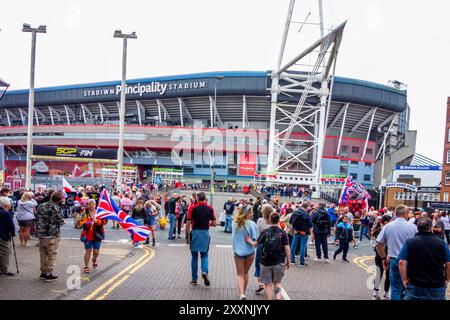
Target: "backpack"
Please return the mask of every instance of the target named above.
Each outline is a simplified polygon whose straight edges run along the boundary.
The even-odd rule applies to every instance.
[[[324,232],[327,231],[330,225],[330,223],[329,216],[327,212],[319,212],[319,215],[316,223],[318,231],[320,232]]]
[[[262,245],[261,260],[266,262],[271,265],[276,264],[280,258],[281,252],[281,246],[282,232],[276,229],[274,230],[266,229],[265,232],[266,232],[265,239]]]
[[[292,215],[292,226],[295,231],[307,231],[308,229],[308,219],[302,214],[297,212]]]

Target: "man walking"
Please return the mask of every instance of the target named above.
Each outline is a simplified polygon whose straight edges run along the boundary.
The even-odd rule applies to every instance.
[[[60,226],[65,223],[63,218],[61,206],[64,201],[64,197],[62,191],[55,191],[52,195],[50,201],[44,203],[39,206],[36,213],[37,227],[37,232],[39,239],[39,245],[41,269],[40,279],[47,281],[53,281],[58,279],[58,276],[54,276],[52,273],[54,269],[60,238]]]
[[[208,267],[208,257],[210,238],[209,227],[216,227],[216,217],[213,209],[206,201],[206,197],[204,192],[199,192],[197,196],[198,203],[189,207],[186,219],[187,220],[186,227],[186,233],[189,234],[189,241],[192,258],[191,265],[192,276],[191,285],[197,285],[198,273],[198,256],[200,253],[201,259],[201,266],[202,276],[205,286],[210,286],[210,282],[208,276],[209,272]]]
[[[290,250],[290,259],[292,264],[296,263],[295,262],[295,252],[299,242],[300,244],[300,250],[299,254],[300,258],[300,267],[307,267],[307,264],[305,262],[306,251],[310,230],[313,226],[309,216],[305,209],[309,208],[307,202],[303,202],[300,209],[292,214],[290,221],[295,233],[294,234],[293,239]]]
[[[232,220],[233,214],[236,204],[236,202],[234,198],[232,196],[224,205],[223,209],[225,210],[225,223],[224,232],[227,233],[232,233]]]
[[[386,271],[389,266],[390,273],[391,295],[391,300],[401,300],[402,294],[404,289],[399,269],[399,260],[398,258],[402,247],[407,240],[413,238],[417,232],[417,225],[410,223],[408,223],[406,219],[409,214],[409,209],[406,205],[401,205],[396,207],[395,211],[396,215],[396,219],[391,223],[387,224],[381,231],[376,240],[377,242],[376,249],[383,262],[383,266]],[[388,253],[386,257],[385,248],[386,244],[388,248]]]
[[[169,227],[168,240],[173,240],[176,238],[175,235],[175,228],[177,221],[176,212],[176,204],[180,197],[178,197],[177,193],[173,193],[171,198],[168,199],[168,203],[167,207],[168,211],[168,217],[170,226]]]
[[[15,235],[15,226],[12,217],[10,213],[11,207],[11,201],[6,197],[2,196],[0,199],[0,276],[14,276],[14,274],[8,271],[9,264],[10,250],[11,250],[10,245],[11,241]]]
[[[450,279],[450,251],[444,241],[432,235],[432,221],[428,218],[421,218],[417,224],[418,232],[415,237],[406,241],[401,250],[399,256],[400,261],[399,264],[400,271],[406,295],[406,300],[445,300],[445,295],[446,287]]]
[[[331,227],[330,218],[326,209],[326,203],[319,203],[318,209],[313,213],[312,219],[314,236],[316,252],[317,257],[313,260],[317,262],[322,262],[322,254],[321,249],[323,250],[324,260],[325,263],[329,263],[328,248],[328,244],[327,239],[331,232]]]

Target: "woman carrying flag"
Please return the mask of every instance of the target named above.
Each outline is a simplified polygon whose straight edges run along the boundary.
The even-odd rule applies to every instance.
[[[92,261],[94,270],[98,267],[97,260],[100,250],[101,245],[101,241],[104,240],[105,234],[103,225],[107,224],[107,219],[96,219],[95,215],[97,211],[96,205],[96,201],[94,199],[90,199],[88,202],[86,211],[85,212],[80,223],[83,229],[80,239],[85,244],[84,267],[84,273],[90,273],[89,264],[89,260],[93,251],[93,257]]]

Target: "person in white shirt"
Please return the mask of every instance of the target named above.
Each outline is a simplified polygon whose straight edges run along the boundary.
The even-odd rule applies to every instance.
[[[446,236],[447,245],[450,245],[450,217],[447,211],[441,211],[441,216],[440,220],[443,222],[444,226],[445,238]]]

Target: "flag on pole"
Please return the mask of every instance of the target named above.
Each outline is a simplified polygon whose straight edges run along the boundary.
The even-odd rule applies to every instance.
[[[133,242],[143,242],[148,238],[151,233],[151,229],[149,227],[140,225],[131,217],[125,212],[119,208],[117,206],[114,201],[112,201],[106,189],[104,189],[100,195],[99,204],[94,218],[99,219],[113,220],[117,221],[121,227],[129,232]]]

